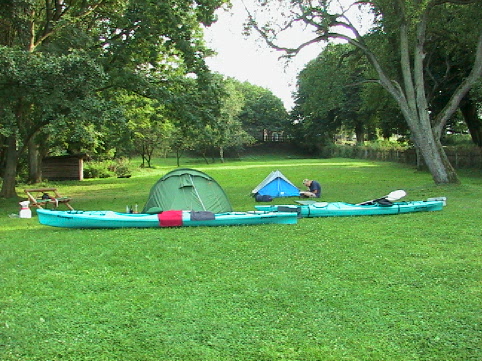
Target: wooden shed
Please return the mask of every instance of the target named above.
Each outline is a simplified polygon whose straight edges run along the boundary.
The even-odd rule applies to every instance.
[[[47,157],[43,159],[42,164],[42,178],[50,180],[83,180],[83,162],[86,155],[69,155],[65,156],[59,156]]]

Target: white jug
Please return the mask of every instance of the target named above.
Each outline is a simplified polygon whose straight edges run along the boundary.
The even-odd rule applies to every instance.
[[[23,202],[19,202],[19,203],[21,207],[19,214],[19,217],[22,218],[30,218],[33,216],[29,207],[30,201],[21,201]]]

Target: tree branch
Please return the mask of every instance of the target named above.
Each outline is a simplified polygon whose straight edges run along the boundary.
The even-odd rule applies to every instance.
[[[46,0],[46,13],[44,21],[44,26],[42,32],[37,39],[33,38],[31,44],[31,51],[33,51],[48,38],[56,32],[67,25],[60,26],[57,22],[68,13],[72,11],[72,6],[62,6],[62,3],[57,0],[55,0],[55,4],[52,9],[48,4],[48,0]],[[105,0],[99,0],[96,4],[89,5],[85,3],[83,4],[84,8],[80,9],[81,11],[73,16],[75,18],[81,18],[89,15],[95,11],[96,9],[104,4]],[[32,22],[32,26],[34,26],[34,22]]]
[[[482,30],[478,40],[476,51],[476,55],[474,60],[474,64],[470,73],[457,88],[448,102],[439,114],[435,118],[433,127],[435,135],[440,135],[447,122],[457,109],[462,99],[469,91],[471,89],[478,79],[482,77]]]

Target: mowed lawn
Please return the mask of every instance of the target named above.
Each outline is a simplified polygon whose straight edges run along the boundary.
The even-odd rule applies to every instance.
[[[247,160],[208,165],[195,161],[184,166],[199,169],[214,177],[226,192],[235,210],[253,210],[255,203],[249,192],[271,171],[278,169],[300,187],[303,178],[317,179],[323,186],[323,200],[357,203],[403,188],[408,194],[405,200],[418,200],[439,196],[447,196],[447,206],[441,212],[365,217],[302,219],[295,225],[280,225],[154,229],[85,230],[52,228],[40,225],[35,214],[32,219],[9,218],[19,210],[17,200],[0,200],[0,361],[93,360],[125,361],[160,360],[482,360],[482,175],[480,171],[460,172],[462,185],[436,186],[428,173],[400,164],[343,159],[281,159],[260,157]],[[151,187],[162,175],[174,168],[174,160],[160,160],[155,169],[135,170],[131,179],[98,179],[75,182],[48,183],[74,198],[72,204],[76,209],[125,211],[126,205],[138,204],[142,208]],[[294,203],[295,198],[274,200],[275,204]],[[21,185],[17,192],[23,197]]]

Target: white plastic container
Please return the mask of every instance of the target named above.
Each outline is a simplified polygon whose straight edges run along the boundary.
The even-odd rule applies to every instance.
[[[32,217],[32,213],[29,207],[30,203],[29,201],[21,201],[23,202],[19,202],[19,203],[21,207],[19,214],[19,217],[22,218],[30,218]]]

